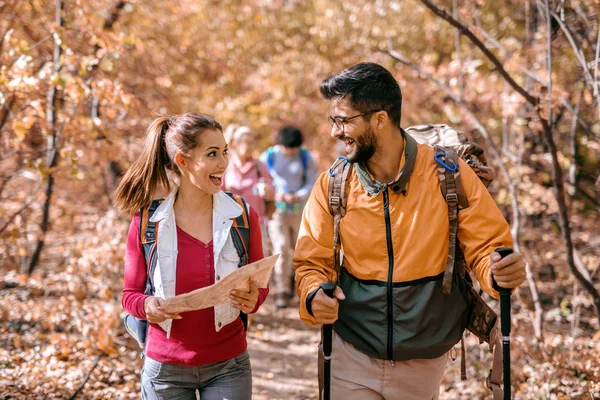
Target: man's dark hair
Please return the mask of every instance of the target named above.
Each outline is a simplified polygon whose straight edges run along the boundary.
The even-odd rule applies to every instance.
[[[325,79],[321,84],[320,91],[324,98],[330,100],[336,98],[347,98],[351,106],[362,113],[380,110],[386,111],[393,124],[400,128],[402,96],[398,82],[388,70],[378,64],[365,62],[357,64]]]
[[[288,125],[281,128],[278,132],[275,139],[276,143],[283,146],[287,148],[294,148],[301,147],[303,140],[303,136],[301,131],[297,128],[290,125]]]

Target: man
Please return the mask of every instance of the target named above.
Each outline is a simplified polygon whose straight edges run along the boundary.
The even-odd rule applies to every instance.
[[[399,85],[389,71],[374,63],[361,63],[328,78],[321,83],[321,93],[330,103],[331,135],[344,143],[348,161],[354,166],[348,180],[346,213],[340,224],[340,231],[343,260],[341,271],[333,271],[333,218],[329,211],[328,195],[329,173],[320,174],[305,208],[294,258],[301,319],[311,325],[334,324],[331,388],[331,399],[428,399],[437,398],[449,351],[461,339],[467,305],[455,284],[449,294],[443,293],[442,285],[448,250],[448,205],[442,195],[432,147],[417,144],[400,126],[402,97]],[[485,291],[495,297],[499,295],[492,287],[492,273],[500,286],[513,289],[525,280],[525,263],[521,254],[515,253],[501,259],[495,248],[512,246],[509,227],[486,189],[468,165],[460,159],[459,168],[469,206],[458,213],[458,238],[468,266],[474,273]],[[338,283],[333,299],[326,296],[318,286],[323,282],[332,280]]]
[[[276,210],[268,223],[268,229],[273,248],[273,254],[282,253],[274,268],[274,276],[276,292],[276,308],[287,308],[287,301],[292,295],[293,281],[292,257],[300,223],[302,211],[316,178],[316,169],[314,161],[307,149],[303,148],[303,136],[300,130],[292,126],[285,126],[278,131],[276,138],[277,145],[268,149],[260,156],[260,160],[267,165],[275,190]]]

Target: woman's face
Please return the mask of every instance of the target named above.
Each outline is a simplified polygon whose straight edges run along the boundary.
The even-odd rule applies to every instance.
[[[199,144],[193,151],[191,157],[185,157],[178,155],[178,163],[182,175],[182,179],[187,179],[194,186],[205,193],[212,194],[218,193],[221,189],[224,172],[228,165],[228,147],[222,132],[218,130],[207,130],[201,134]]]

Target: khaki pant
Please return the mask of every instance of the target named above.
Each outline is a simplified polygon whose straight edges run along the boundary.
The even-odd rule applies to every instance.
[[[265,220],[261,220],[260,225],[262,237],[262,240],[263,254],[265,258],[273,254],[272,251],[272,247],[270,241],[270,236],[268,232],[267,221]]]
[[[273,215],[268,224],[269,236],[271,240],[274,254],[282,253],[274,267],[274,280],[276,293],[290,294],[293,272],[292,259],[301,222],[302,214],[288,214],[277,211]]]
[[[344,341],[334,332],[333,337],[331,389],[331,400],[349,400],[353,399],[368,400],[423,400],[438,399],[439,389],[443,376],[449,353],[435,359],[423,359],[391,362],[386,360],[372,358],[359,351],[351,344]]]

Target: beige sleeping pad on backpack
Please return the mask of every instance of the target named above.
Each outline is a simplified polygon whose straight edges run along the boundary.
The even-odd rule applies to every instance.
[[[418,143],[450,148],[454,150],[458,156],[467,162],[476,173],[487,188],[496,176],[494,170],[487,166],[487,158],[482,148],[474,142],[468,140],[462,132],[458,131],[447,125],[443,124],[432,124],[428,125],[418,125],[407,128],[406,132],[410,134]]]

